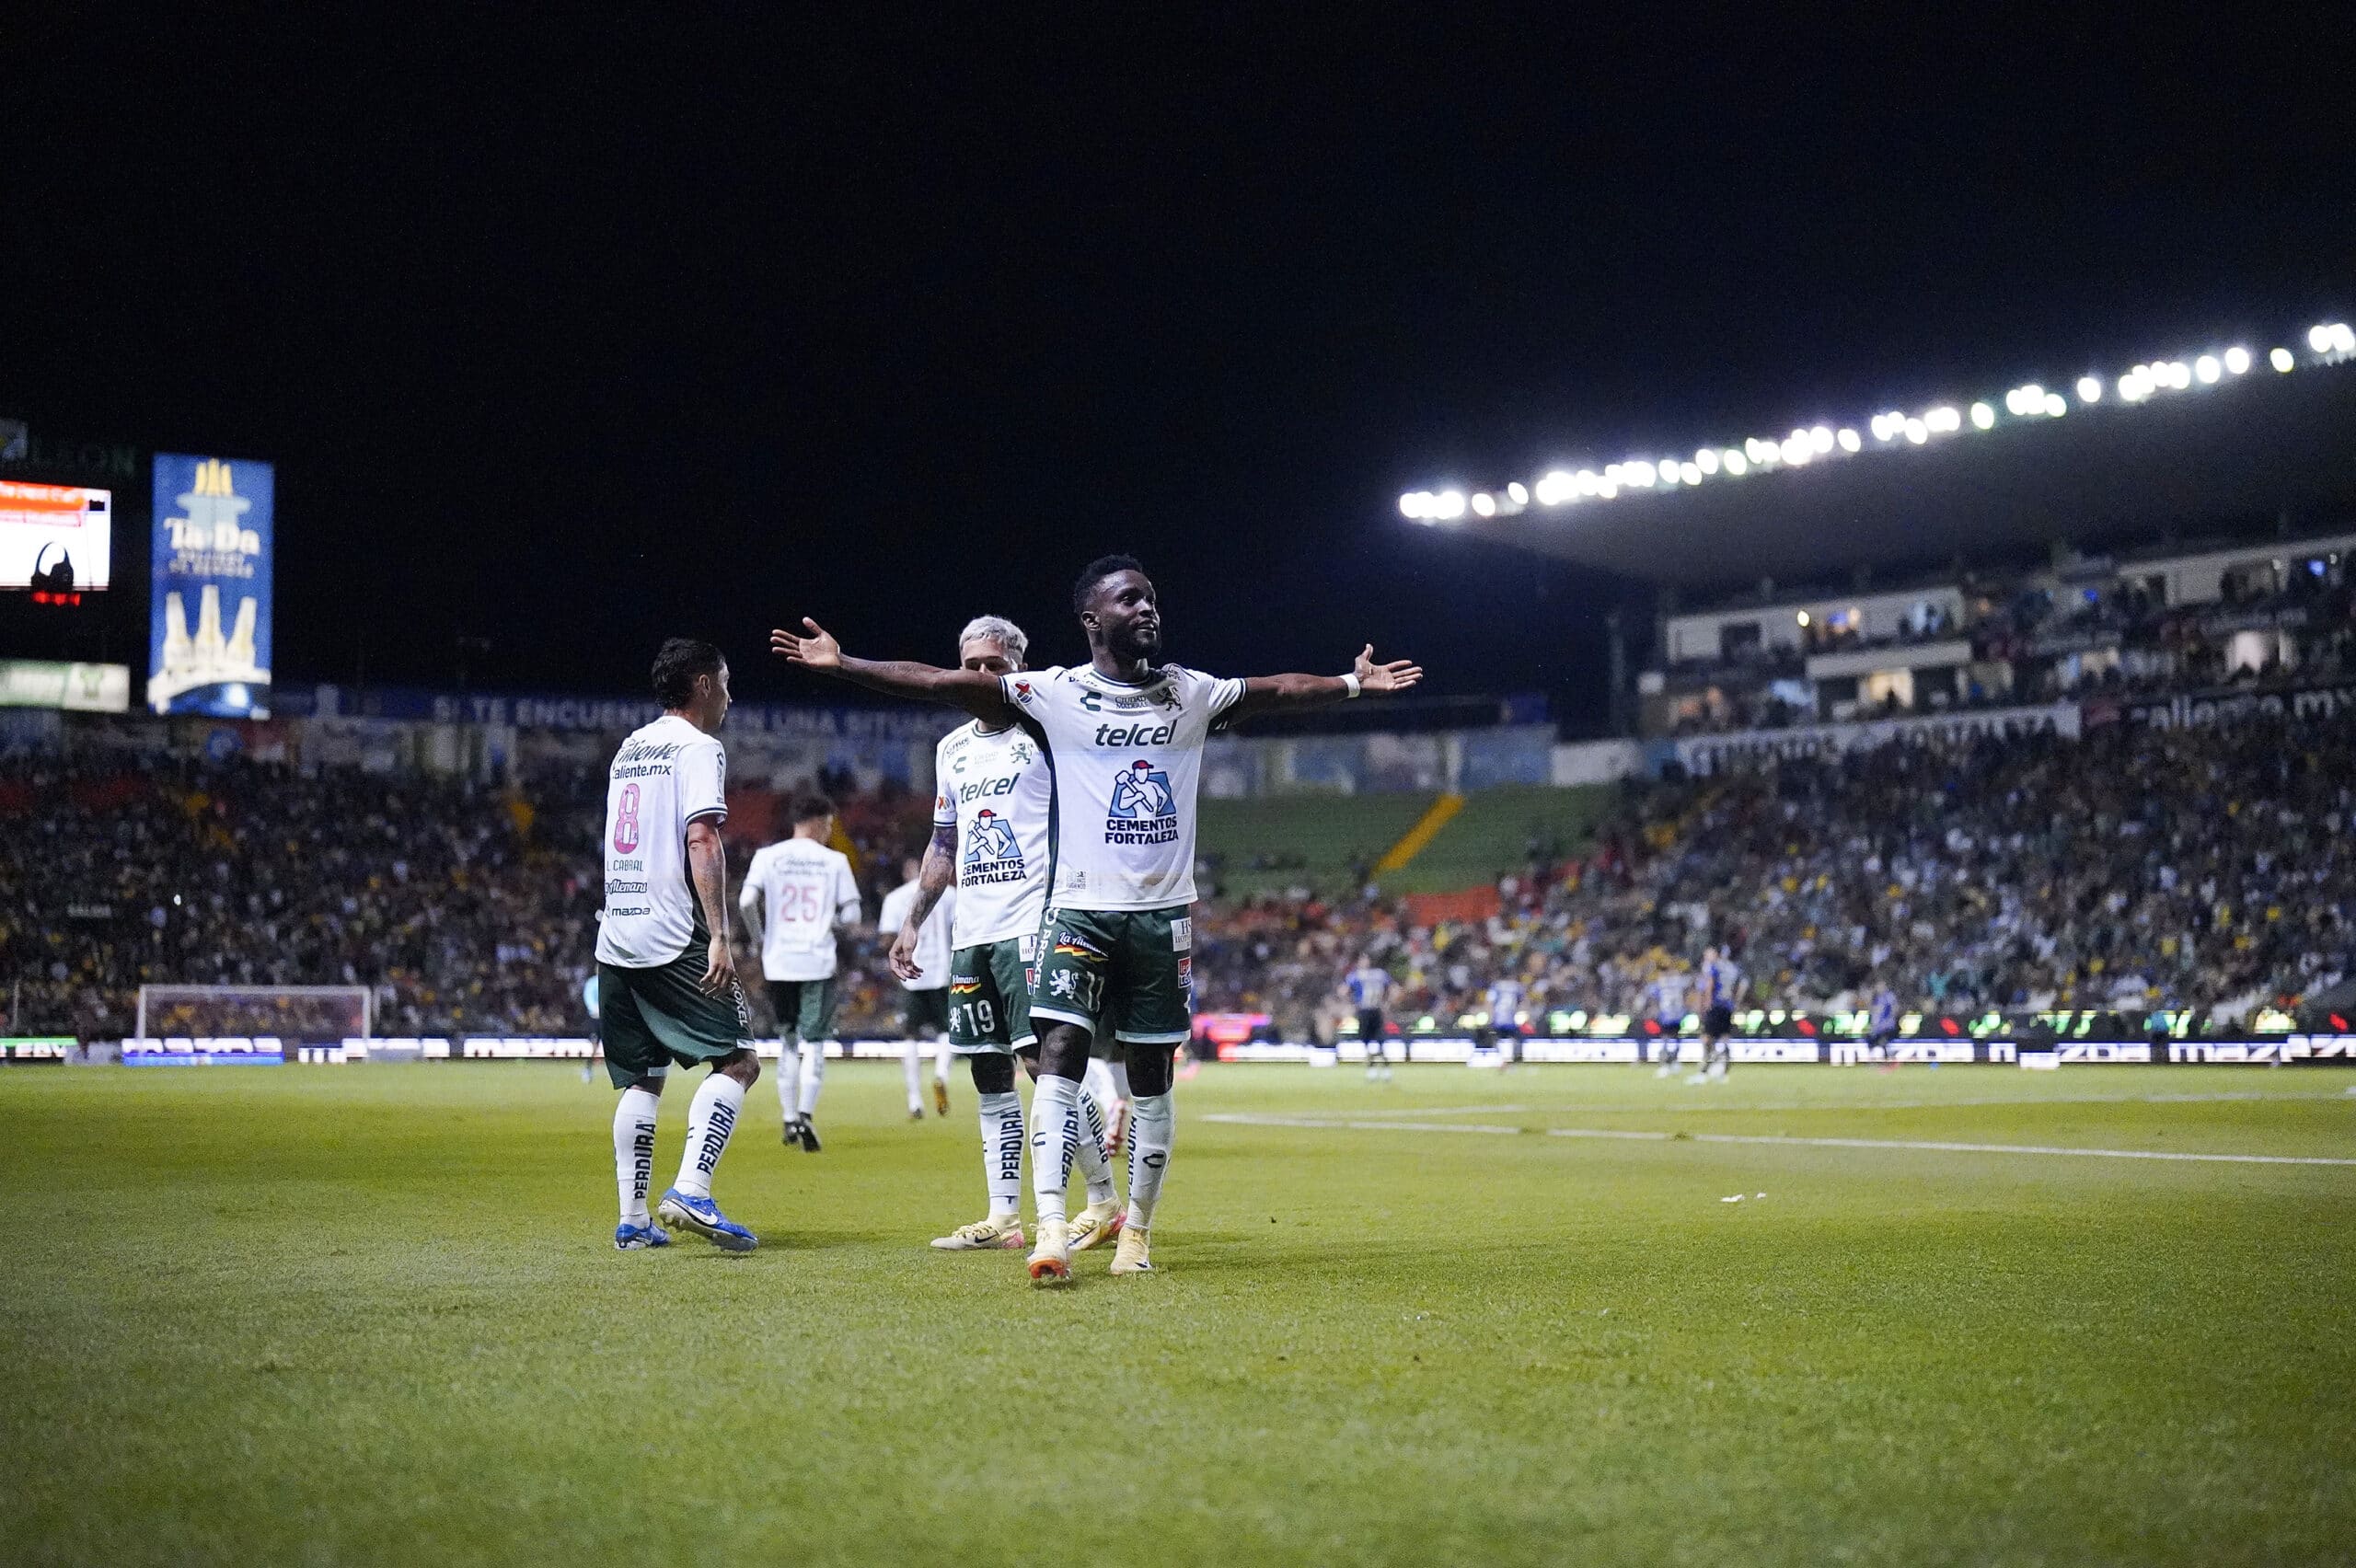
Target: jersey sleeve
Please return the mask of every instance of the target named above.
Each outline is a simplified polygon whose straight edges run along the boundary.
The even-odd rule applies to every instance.
[[[1240,702],[1245,694],[1246,683],[1242,678],[1217,678],[1191,669],[1182,667],[1184,678],[1189,687],[1188,698],[1205,704],[1210,717],[1214,720]]]
[[[738,902],[741,908],[747,910],[759,910],[762,906],[767,875],[771,860],[765,849],[756,853],[748,866],[741,889]]]
[[[950,741],[946,739],[936,747],[935,769],[936,773],[936,790],[931,820],[936,828],[953,828],[956,824],[956,802],[951,790],[949,767]]]
[[[709,739],[687,747],[679,755],[676,774],[682,820],[689,823],[706,817],[725,821],[725,752],[718,741]]]

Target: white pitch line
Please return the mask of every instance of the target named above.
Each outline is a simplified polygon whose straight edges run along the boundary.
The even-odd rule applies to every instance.
[[[1986,1153],[2176,1161],[2313,1166],[2356,1167],[2356,1159],[2139,1150],[2112,1148],[1975,1143],[1935,1140],[1900,1140],[1756,1135],[1670,1134],[1598,1129],[1548,1128],[1550,1136],[1584,1138],[1678,1140],[1719,1144]]]
[[[1519,1136],[1524,1128],[1506,1124],[1416,1122],[1343,1121],[1243,1113],[1210,1113],[1200,1119],[1208,1122],[1228,1124],[1318,1130],[1406,1131],[1456,1134],[1484,1134]]]
[[[1520,1113],[1528,1113],[1531,1108],[1524,1104],[1496,1104],[1493,1105],[1412,1107],[1393,1111],[1362,1110],[1346,1114],[1366,1117],[1420,1115],[1429,1116]],[[1326,1113],[1310,1112],[1302,1114],[1318,1115]]]
[[[1759,1135],[1687,1134],[1626,1129],[1555,1128],[1542,1129],[1546,1136],[1569,1138],[1657,1142],[1686,1141],[1713,1144],[1982,1153],[2189,1162],[2339,1167],[2356,1167],[2356,1158],[2284,1156],[1976,1143],[1939,1140],[1903,1140]],[[1515,1136],[1526,1131],[1522,1127],[1496,1124],[1380,1122],[1238,1113],[1210,1113],[1200,1119],[1220,1124],[1299,1129],[1499,1135]]]

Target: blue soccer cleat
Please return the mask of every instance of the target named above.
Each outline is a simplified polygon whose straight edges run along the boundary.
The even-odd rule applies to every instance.
[[[651,1223],[641,1226],[632,1225],[626,1222],[617,1226],[614,1237],[614,1247],[619,1251],[645,1250],[670,1246],[672,1239],[662,1228]]]
[[[702,1236],[722,1250],[741,1252],[753,1251],[757,1245],[757,1238],[746,1228],[727,1219],[710,1197],[689,1196],[674,1187],[665,1191],[655,1212],[658,1221],[667,1229],[687,1229]]]

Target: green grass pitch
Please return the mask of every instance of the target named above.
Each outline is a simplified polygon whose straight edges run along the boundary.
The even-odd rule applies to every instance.
[[[969,1085],[946,1121],[906,1122],[894,1066],[837,1066],[821,1108],[825,1154],[782,1150],[766,1076],[720,1175],[722,1203],[765,1239],[758,1253],[611,1251],[610,1092],[566,1066],[0,1071],[1,1178],[17,1202],[0,1281],[8,1389],[0,1405],[0,1558],[12,1562],[2295,1562],[2356,1560],[2356,1164],[2155,1160],[1905,1146],[1958,1142],[2356,1161],[2356,1076],[2325,1069],[1750,1069],[1705,1090],[1630,1068],[1409,1069],[1381,1087],[1347,1069],[1212,1067],[1180,1090],[1181,1128],[1149,1278],[1115,1282],[1089,1253],[1065,1291],[1030,1289],[1013,1254],[936,1255],[923,1242],[982,1208]],[[656,1185],[676,1167],[687,1094],[666,1096]]]

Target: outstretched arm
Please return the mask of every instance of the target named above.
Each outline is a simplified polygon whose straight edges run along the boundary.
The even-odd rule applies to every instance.
[[[1250,677],[1246,682],[1244,697],[1227,711],[1230,718],[1247,718],[1257,714],[1309,708],[1342,700],[1359,692],[1371,695],[1400,692],[1417,685],[1423,676],[1420,667],[1404,659],[1379,664],[1373,661],[1370,643],[1358,655],[1351,676],[1322,676],[1296,674]]]
[[[860,660],[843,654],[837,640],[806,617],[803,635],[775,628],[770,635],[771,650],[795,664],[895,697],[959,707],[988,725],[1001,726],[1013,721],[1012,709],[1005,703],[998,677],[987,673],[939,667],[910,662]]]
[[[920,930],[955,877],[954,856],[957,834],[956,825],[936,824],[920,867],[918,894],[900,931],[895,936],[889,955],[890,966],[901,979],[914,981],[923,974],[913,954]]]

